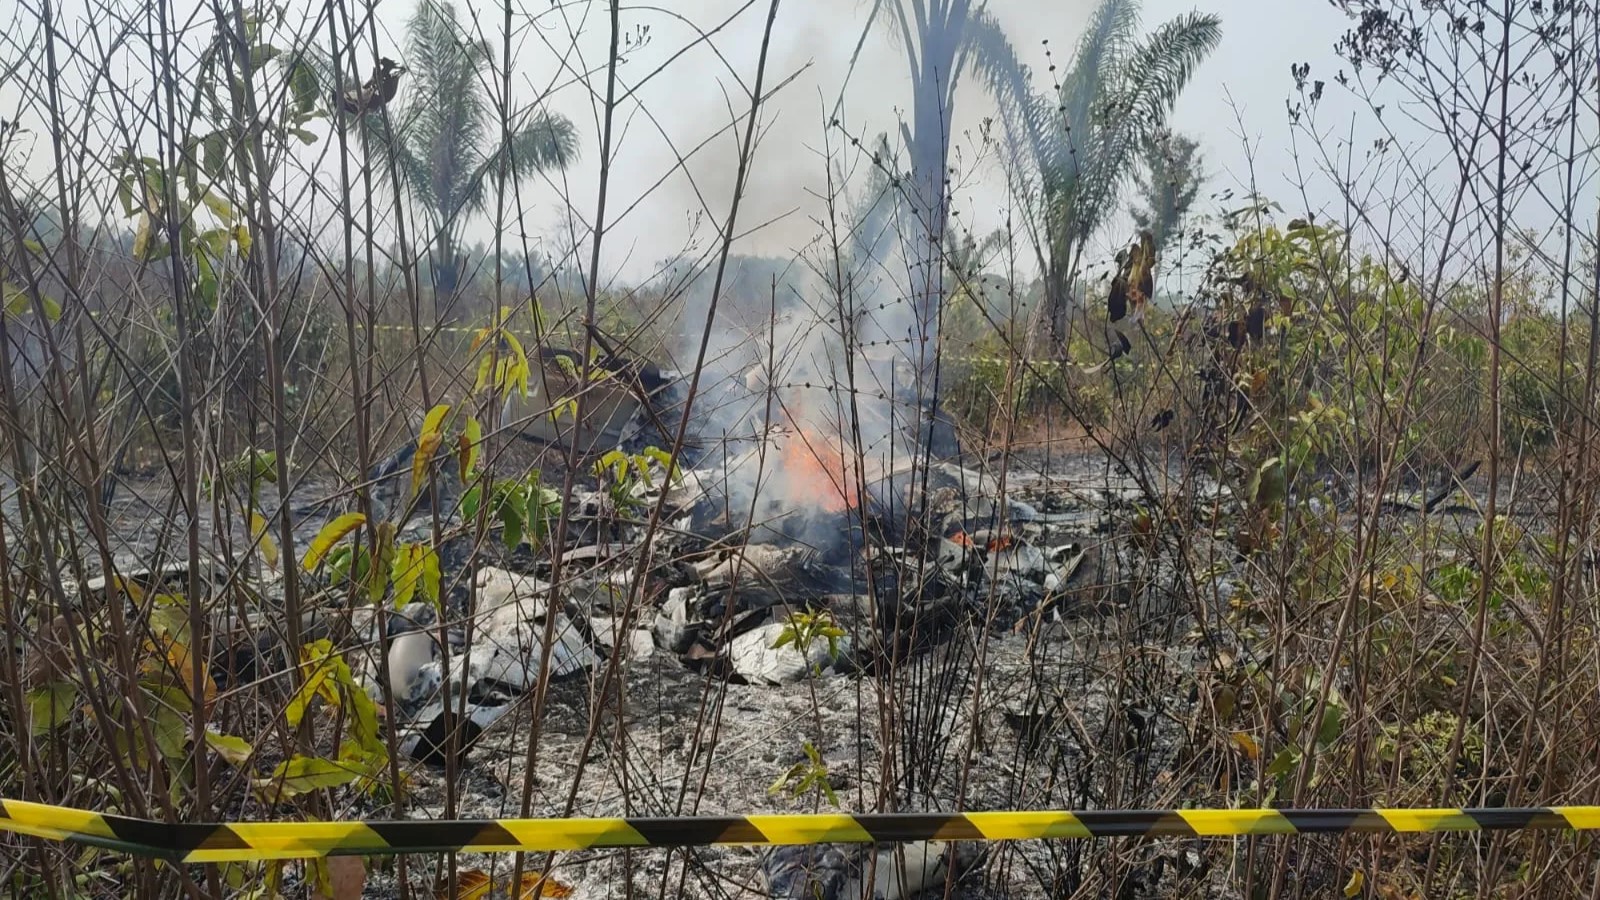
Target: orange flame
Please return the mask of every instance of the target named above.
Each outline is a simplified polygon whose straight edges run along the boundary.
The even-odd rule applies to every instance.
[[[797,431],[785,440],[780,459],[782,479],[790,508],[811,508],[830,513],[841,513],[858,505],[857,481],[853,466],[839,451],[839,445],[814,432]]]

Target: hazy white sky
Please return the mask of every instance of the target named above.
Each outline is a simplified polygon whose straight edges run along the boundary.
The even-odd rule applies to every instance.
[[[734,177],[737,135],[728,130],[690,160],[691,178],[678,174],[654,187],[673,165],[672,146],[685,153],[749,106],[743,86],[753,80],[767,2],[756,0],[710,41],[683,54],[651,79],[619,116],[621,133],[609,203],[613,218],[629,207],[608,237],[604,268],[634,278],[691,243],[704,247],[713,236],[711,221],[725,216]],[[1224,41],[1199,71],[1174,116],[1173,125],[1200,138],[1216,190],[1241,187],[1252,177],[1247,145],[1255,149],[1254,174],[1264,191],[1292,209],[1302,205],[1295,191],[1285,101],[1292,89],[1290,64],[1309,61],[1317,77],[1329,77],[1339,64],[1331,51],[1347,20],[1324,0],[1206,0],[1198,6],[1222,16]],[[824,128],[871,0],[786,0],[780,5],[768,73],[768,85],[799,73],[763,110],[763,130],[740,230],[764,225],[739,243],[740,252],[787,256],[816,236],[825,188]],[[524,103],[555,83],[547,103],[578,124],[582,160],[554,183],[540,180],[524,191],[530,228],[545,239],[561,231],[563,196],[589,221],[595,207],[599,153],[597,92],[602,90],[607,26],[604,3],[551,5],[544,0],[522,0],[514,68]],[[894,129],[909,95],[905,56],[886,28],[871,33],[845,96],[842,126],[863,138]],[[1003,222],[1007,200],[997,158],[978,154],[977,126],[994,106],[969,77],[956,111],[957,164],[963,173],[954,201],[962,221],[984,230]],[[694,39],[687,21],[708,29],[732,16],[747,0],[678,0],[664,5],[626,9],[622,23],[631,37],[648,27],[648,42],[621,69],[624,85],[633,86]],[[1045,41],[1064,64],[1094,5],[1088,0],[989,0],[1024,60],[1043,73]],[[385,0],[379,7],[380,52],[404,59],[403,24],[412,7],[410,0]],[[498,43],[500,4],[462,3],[459,8]],[[1197,5],[1180,0],[1146,0],[1146,28]],[[589,86],[563,74],[551,47],[572,47],[571,65],[597,69]],[[36,131],[28,167],[37,175],[48,171],[48,143]],[[199,0],[175,0],[174,7],[195,9],[197,40],[210,30]],[[0,84],[0,116],[17,107],[18,84]],[[68,34],[90,0],[68,0],[62,13]],[[32,3],[14,8],[13,34],[33,20]],[[1101,241],[1106,248],[1124,239],[1118,228]],[[489,226],[479,221],[470,237],[486,239]],[[321,2],[294,0],[293,7],[320,10]],[[539,33],[525,27],[532,15]]]
[[[1209,0],[1197,8],[1221,14],[1225,40],[1198,73],[1174,116],[1175,127],[1200,137],[1217,189],[1241,186],[1251,178],[1246,142],[1256,148],[1255,172],[1266,192],[1295,207],[1285,99],[1291,91],[1290,64],[1310,61],[1321,74],[1337,68],[1332,44],[1347,25],[1344,17],[1323,0]],[[745,227],[771,222],[742,243],[747,252],[785,256],[815,237],[826,184],[823,125],[837,95],[871,0],[792,0],[780,6],[769,68],[769,82],[806,70],[763,110],[764,132],[741,221]],[[724,215],[734,176],[735,140],[730,131],[690,165],[698,194],[686,178],[675,178],[621,222],[609,253],[631,260],[630,270],[678,251],[703,195],[717,218]],[[742,112],[747,102],[714,54],[694,51],[643,91],[644,101],[681,150],[728,121],[730,102]],[[909,100],[905,56],[886,28],[871,33],[845,95],[844,127],[863,138],[894,129]],[[957,101],[955,141],[963,178],[954,203],[963,220],[985,230],[1004,222],[1004,180],[995,156],[979,156],[977,130],[994,105],[970,77]],[[1094,6],[1086,0],[1046,3],[1023,0],[991,0],[990,5],[1024,60],[1042,75],[1046,66],[1044,39],[1059,61],[1068,58]],[[655,124],[640,116],[630,120],[614,189],[630,202],[650,187],[672,160]],[[753,3],[717,46],[746,82],[754,71],[766,2]],[[655,16],[648,50],[622,68],[635,78],[680,47],[689,33]],[[703,25],[721,21],[742,4],[736,0],[687,0],[672,8]],[[591,208],[599,155],[590,151],[572,174],[580,208]],[[592,136],[597,126],[585,97],[573,89],[553,102]],[[1147,28],[1197,6],[1182,0],[1148,0],[1144,11]],[[595,21],[589,38],[603,39],[603,22]],[[1105,235],[1108,247],[1122,236]]]

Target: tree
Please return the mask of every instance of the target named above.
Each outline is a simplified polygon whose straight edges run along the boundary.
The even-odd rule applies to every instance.
[[[1140,40],[1140,0],[1102,0],[1078,45],[1067,75],[1046,94],[1033,90],[1028,74],[1009,47],[989,46],[978,57],[988,84],[1000,103],[1020,194],[1032,210],[1032,239],[1044,277],[1054,339],[1064,347],[1071,291],[1087,241],[1108,220],[1131,173],[1133,157],[1158,133],[1199,63],[1216,47],[1222,34],[1219,17],[1193,11],[1171,19]]]
[[[948,163],[957,88],[970,67],[993,65],[982,58],[989,53],[1011,54],[1010,45],[983,0],[875,0],[865,27],[884,22],[890,27],[905,54],[912,85],[911,119],[900,123],[900,137],[908,159],[909,177],[893,179],[896,200],[891,206],[909,277],[911,322],[881,322],[890,339],[909,341],[915,375],[912,387],[920,409],[917,447],[929,447],[937,414],[933,387],[940,314],[950,287],[944,253],[949,212]],[[858,55],[867,35],[864,31],[855,51]]]
[[[1139,204],[1131,211],[1135,224],[1152,232],[1158,251],[1165,248],[1174,230],[1192,206],[1205,177],[1197,140],[1163,129],[1152,136],[1143,149],[1141,164],[1133,176]]]
[[[565,168],[577,158],[576,131],[569,119],[531,107],[512,110],[497,110],[489,89],[496,65],[489,42],[471,37],[459,23],[453,3],[422,0],[406,25],[406,69],[411,73],[396,109],[377,108],[360,117],[361,132],[369,147],[392,148],[400,182],[426,216],[434,238],[430,256],[437,307],[448,310],[458,289],[467,258],[460,250],[465,224],[511,183],[545,170]],[[509,118],[503,133],[500,115]],[[502,168],[509,176],[501,182]]]

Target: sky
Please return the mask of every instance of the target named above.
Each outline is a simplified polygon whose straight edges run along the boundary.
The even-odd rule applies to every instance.
[[[872,30],[846,87],[845,74],[871,0],[812,0],[780,6],[769,62],[768,82],[801,73],[763,109],[763,127],[740,223],[761,228],[739,242],[741,251],[786,257],[818,237],[827,189],[823,123],[844,86],[843,129],[862,139],[896,128],[910,101],[904,52],[885,27]],[[1213,0],[1202,5],[1174,0],[1147,0],[1144,13],[1146,28],[1196,7],[1222,16],[1224,41],[1198,71],[1171,119],[1173,126],[1200,139],[1215,190],[1240,189],[1255,177],[1267,194],[1292,199],[1294,179],[1285,102],[1291,91],[1290,64],[1310,61],[1321,72],[1337,68],[1332,46],[1347,20],[1325,0]],[[737,159],[731,132],[694,159],[691,179],[673,178],[620,224],[609,252],[635,271],[678,251],[692,233],[704,241],[712,232],[688,226],[696,215],[725,217]],[[713,53],[695,53],[647,87],[644,96],[678,147],[690,146],[730,119],[730,102],[742,113],[748,100]],[[978,129],[995,105],[970,76],[958,96],[954,125],[955,163],[960,171],[953,204],[962,223],[980,233],[1003,224],[1009,200],[999,157],[982,149]],[[1025,62],[1041,73],[1047,66],[1044,39],[1058,62],[1068,59],[1093,9],[1092,3],[991,0],[990,6]],[[615,195],[632,199],[649,190],[671,159],[654,125],[637,117],[630,121],[624,148],[619,155]],[[726,58],[746,81],[754,72],[766,3],[758,1],[738,19],[731,38],[719,43]],[[652,22],[651,46],[622,70],[649,69],[648,58],[671,55],[687,33]],[[741,4],[727,0],[692,0],[674,5],[684,16],[702,24],[721,21]],[[554,103],[591,135],[599,129],[581,95]],[[590,152],[575,169],[573,183],[593,189],[599,156]],[[1109,233],[1100,240],[1107,257],[1124,236]],[[593,209],[594,199],[579,195],[577,205]],[[832,133],[835,148],[845,135]]]
[[[621,20],[630,45],[618,77],[630,89],[650,77],[619,112],[602,269],[628,279],[645,276],[663,259],[711,245],[715,222],[726,216],[735,177],[739,132],[721,129],[748,107],[768,4],[763,0],[675,0],[671,4],[627,7]],[[846,132],[864,139],[896,129],[909,97],[905,55],[887,27],[871,30],[847,86],[844,75],[872,0],[786,0],[779,5],[766,76],[768,86],[788,80],[762,109],[760,137],[740,220],[736,252],[789,257],[816,239],[827,210],[826,140],[838,148]],[[1332,46],[1347,25],[1344,15],[1325,0],[1146,0],[1145,29],[1195,7],[1221,15],[1223,42],[1197,72],[1171,119],[1174,128],[1199,138],[1211,177],[1210,189],[1240,192],[1253,181],[1288,209],[1300,208],[1285,100],[1292,93],[1291,64],[1308,62],[1318,77],[1339,67]],[[514,92],[521,103],[541,101],[577,124],[581,157],[566,173],[533,181],[523,192],[529,231],[550,250],[560,250],[566,208],[590,222],[598,201],[599,105],[608,28],[604,5],[523,0],[514,52]],[[981,124],[995,106],[970,76],[957,98],[953,160],[959,171],[952,202],[961,226],[981,233],[1003,224],[1010,200],[997,154],[982,148]],[[1064,68],[1094,6],[1086,1],[991,0],[989,5],[1024,60],[1040,73],[1047,65],[1044,40]],[[404,22],[412,7],[408,0],[384,0],[377,8],[380,53],[404,60]],[[498,43],[501,6],[476,2],[458,7]],[[48,135],[37,129],[26,151],[31,175],[49,173]],[[62,3],[63,32],[71,34],[90,0]],[[192,7],[199,38],[210,26],[200,0],[173,0],[179,13]],[[1115,224],[1098,242],[1107,258],[1126,237]],[[0,109],[16,109],[19,85],[0,83]],[[672,174],[675,157],[709,138],[681,173]],[[490,223],[481,219],[469,229],[469,240],[490,240]],[[839,131],[823,128],[843,87]],[[33,16],[31,0],[14,13],[13,33]],[[697,31],[725,23],[709,40],[687,49]],[[571,76],[573,68],[595,70],[586,83]],[[291,0],[290,8],[319,9],[311,0]],[[1310,204],[1330,202],[1332,195],[1314,190]],[[555,49],[569,47],[565,72]]]

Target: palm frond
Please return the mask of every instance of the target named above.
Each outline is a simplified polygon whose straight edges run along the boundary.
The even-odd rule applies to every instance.
[[[472,212],[473,177],[482,164],[489,110],[486,102],[482,69],[489,60],[488,49],[482,41],[471,38],[459,24],[453,3],[424,0],[407,24],[407,63],[416,77],[404,116],[408,126],[405,139],[419,177],[413,179],[412,192],[426,208],[437,227],[449,229],[461,214]]]
[[[1036,94],[1030,79],[1030,70],[1020,60],[1014,47],[993,15],[986,9],[980,9],[970,19],[967,32],[971,65],[1000,108],[1000,117],[1014,162],[1024,157],[1032,161],[1038,160],[1044,152],[1045,130],[1049,125],[1048,102]]]
[[[1057,102],[1060,113],[1061,144],[1066,148],[1088,147],[1092,142],[1093,116],[1096,102],[1105,95],[1107,82],[1113,78],[1133,48],[1137,32],[1141,7],[1140,0],[1103,0],[1094,13],[1089,27],[1076,46],[1071,67],[1061,82]],[[1071,154],[1059,153],[1058,165],[1071,164]]]
[[[1089,153],[1081,155],[1080,184],[1076,197],[1075,226],[1083,237],[1103,223],[1115,207],[1118,195],[1132,173],[1134,154],[1159,130],[1200,62],[1214,49],[1221,37],[1220,19],[1210,14],[1190,13],[1169,20],[1135,48],[1130,57],[1115,64],[1117,79],[1108,85],[1105,98],[1095,109]]]
[[[498,185],[503,156],[511,180],[519,180],[537,172],[568,167],[578,156],[576,128],[565,116],[530,110],[521,115],[510,138],[509,147],[503,146],[486,155],[463,189],[463,208],[474,211],[481,210],[488,197],[484,194],[487,185]]]
[[[1189,12],[1163,23],[1148,39],[1137,46],[1126,60],[1125,86],[1122,92],[1126,114],[1147,124],[1146,137],[1152,128],[1159,128],[1200,64],[1219,45],[1222,35],[1220,18],[1209,13]]]

